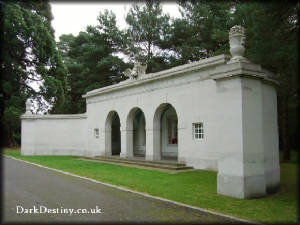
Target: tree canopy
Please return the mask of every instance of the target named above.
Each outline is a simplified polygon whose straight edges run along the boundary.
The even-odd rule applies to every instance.
[[[38,110],[44,110],[47,105],[43,104],[43,99],[53,104],[56,104],[57,109],[62,109],[64,103],[65,73],[60,56],[56,48],[56,44],[54,40],[53,29],[51,25],[52,16],[50,7],[48,1],[1,1],[1,14],[2,18],[1,23],[1,68],[2,72],[1,81],[1,125],[4,144],[12,146],[17,144],[13,135],[19,133],[20,127],[20,116],[25,110],[25,102],[27,98],[33,98],[37,103]],[[40,88],[33,88],[32,82],[39,82]]]
[[[228,45],[228,32],[232,25],[232,7],[233,3],[229,2],[223,2],[209,1],[205,2],[199,1],[182,1],[179,6],[182,17],[173,20],[171,29],[162,46],[168,49],[172,49],[178,56],[176,60],[181,64],[185,63],[188,61],[194,61],[202,59],[223,53],[228,53],[229,46]]]
[[[116,83],[123,79],[124,79],[122,72],[126,67],[126,63],[116,55],[120,50],[122,43],[122,32],[116,27],[116,18],[115,14],[109,11],[105,11],[99,15],[98,20],[99,24],[96,26],[88,26],[85,31],[80,32],[78,36],[68,35],[62,35],[57,45],[67,69],[69,89],[67,105],[64,112],[73,113],[85,112],[85,101],[82,97],[82,95],[89,91]]]
[[[255,63],[260,64],[265,68],[275,73],[280,85],[277,89],[279,110],[278,114],[279,118],[280,148],[284,150],[284,158],[289,160],[289,149],[298,149],[299,131],[298,119],[299,111],[299,72],[298,67],[299,55],[298,51],[299,37],[299,3],[285,1],[280,2],[263,3],[259,2],[248,2],[235,5],[234,23],[243,25],[246,29],[246,57],[251,61]]]
[[[152,72],[156,72],[167,68],[167,60],[168,58],[166,52],[161,48],[160,43],[165,39],[166,35],[170,29],[170,17],[162,12],[162,7],[160,1],[154,1],[150,0],[152,1],[147,1],[143,4],[138,3],[134,3],[130,9],[126,17],[126,20],[128,27],[125,32],[125,40],[124,38],[126,48],[123,50],[124,54],[128,55],[132,61],[140,61],[148,65],[147,70],[148,73]]]

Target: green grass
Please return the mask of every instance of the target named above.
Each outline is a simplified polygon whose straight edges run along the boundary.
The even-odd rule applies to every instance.
[[[264,223],[298,223],[298,172],[298,164],[294,163],[281,163],[281,188],[276,194],[270,195],[264,198],[245,200],[222,196],[216,194],[217,188],[216,179],[218,173],[209,171],[193,171],[171,174],[159,171],[142,169],[117,165],[88,161],[78,160],[78,157],[66,156],[21,156],[18,149],[11,150],[5,149],[4,154],[12,156],[16,158],[32,162],[49,167],[61,170],[100,181],[128,188],[137,191],[191,205],[223,213],[241,218]]]
[[[290,162],[293,163],[299,163],[299,152],[295,151],[290,151]],[[283,159],[283,152],[280,152],[280,160],[281,162],[285,161]]]

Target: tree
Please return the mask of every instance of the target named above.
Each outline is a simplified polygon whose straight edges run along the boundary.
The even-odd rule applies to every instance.
[[[299,121],[298,117],[299,109],[299,74],[298,67],[299,57],[298,53],[299,35],[299,2],[282,1],[269,3],[251,2],[236,4],[235,19],[235,23],[243,25],[246,29],[246,55],[252,62],[260,64],[265,68],[276,73],[281,86],[277,87],[278,95],[280,139],[280,145],[283,150],[285,160],[290,160],[290,148],[298,149],[299,131]]]
[[[289,152],[291,148],[299,149],[299,121],[298,117],[299,109],[299,78],[298,63],[299,57],[298,53],[299,35],[299,3],[285,1],[268,3],[231,1],[233,2],[183,1],[180,4],[183,18],[174,20],[169,38],[163,43],[163,47],[175,51],[178,55],[173,59],[180,64],[186,63],[189,60],[197,60],[219,54],[224,53],[229,53],[228,36],[228,32],[233,25],[243,25],[246,29],[246,50],[245,55],[251,61],[260,65],[276,74],[280,83],[278,89],[278,111],[280,139],[280,147],[284,152],[284,159],[289,160]]]
[[[166,34],[170,28],[169,22],[170,18],[168,15],[164,15],[162,12],[161,2],[157,1],[147,1],[142,5],[134,2],[126,17],[126,21],[129,27],[126,32],[126,39],[123,41],[128,40],[125,44],[126,46],[124,53],[129,56],[131,61],[140,61],[144,63],[148,64],[147,69],[148,72],[154,72],[159,71],[168,67],[166,58],[167,58],[166,54],[160,47],[160,42],[164,39]]]
[[[96,26],[88,26],[85,32],[80,32],[78,36],[68,35],[62,35],[58,44],[59,51],[60,51],[67,70],[68,76],[69,94],[68,103],[65,109],[65,113],[80,113],[85,112],[85,101],[82,97],[82,95],[89,91],[116,83],[124,79],[122,72],[126,69],[126,64],[116,55],[120,50],[120,46],[122,46],[123,34],[118,28],[116,24],[116,15],[110,11],[105,10],[98,17],[99,24]]]
[[[194,61],[206,58],[223,53],[228,53],[228,31],[232,25],[231,15],[232,17],[232,2],[200,1],[179,1],[182,18],[178,18],[172,21],[171,29],[165,40],[161,44],[162,48],[174,51],[176,56],[172,59],[175,65],[187,63],[189,61]]]
[[[57,105],[58,109],[64,102],[64,70],[57,52],[53,32],[51,25],[52,16],[49,3],[46,1],[0,1],[2,18],[1,31],[1,68],[2,72],[1,81],[1,108],[0,112],[1,116],[1,126],[3,138],[2,144],[9,146],[16,146],[17,143],[14,137],[20,136],[20,115],[25,112],[25,102],[27,98],[35,99],[38,103],[39,110],[44,107],[43,98]],[[33,83],[40,85],[40,89],[31,87]]]

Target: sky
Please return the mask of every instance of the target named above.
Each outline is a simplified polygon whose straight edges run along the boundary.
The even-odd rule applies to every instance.
[[[70,34],[77,35],[81,31],[85,31],[85,28],[89,25],[97,25],[98,23],[97,18],[100,11],[104,11],[104,9],[112,10],[116,15],[117,25],[120,29],[124,29],[126,26],[125,17],[130,8],[133,1],[123,2],[114,2],[110,3],[106,2],[97,2],[93,1],[89,2],[68,2],[50,1],[50,3],[53,16],[52,25],[55,31],[55,37],[56,41],[59,41],[59,36],[63,34]],[[164,13],[168,13],[171,17],[176,18],[181,17],[180,13],[177,5],[173,2],[169,2],[163,3],[162,8]],[[29,85],[38,91],[39,89],[39,85],[37,82],[33,82]],[[37,112],[37,104],[38,103],[34,102],[34,113],[42,113],[44,112]],[[45,102],[44,103],[49,106],[49,104]]]
[[[104,11],[104,9],[112,10],[116,15],[117,25],[120,29],[124,29],[126,26],[125,17],[130,8],[132,2],[115,2],[111,3],[105,2],[68,2],[50,1],[53,16],[52,25],[55,31],[55,38],[57,42],[60,35],[65,34],[70,34],[78,35],[79,31],[84,31],[87,25],[94,25],[98,24],[97,17],[100,11]],[[171,17],[176,18],[181,16],[177,5],[174,0],[174,2],[169,2],[163,3],[162,7],[164,13],[168,13]]]

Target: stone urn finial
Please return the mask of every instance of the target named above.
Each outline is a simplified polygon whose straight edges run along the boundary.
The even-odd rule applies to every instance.
[[[32,114],[31,109],[32,103],[30,99],[27,99],[25,105],[26,103],[26,114]]]
[[[242,26],[238,25],[235,25],[230,29],[229,36],[230,52],[232,56],[231,60],[230,60],[231,62],[240,61],[247,61],[245,57],[244,56],[245,49],[244,45],[246,37],[245,34],[245,30]]]

